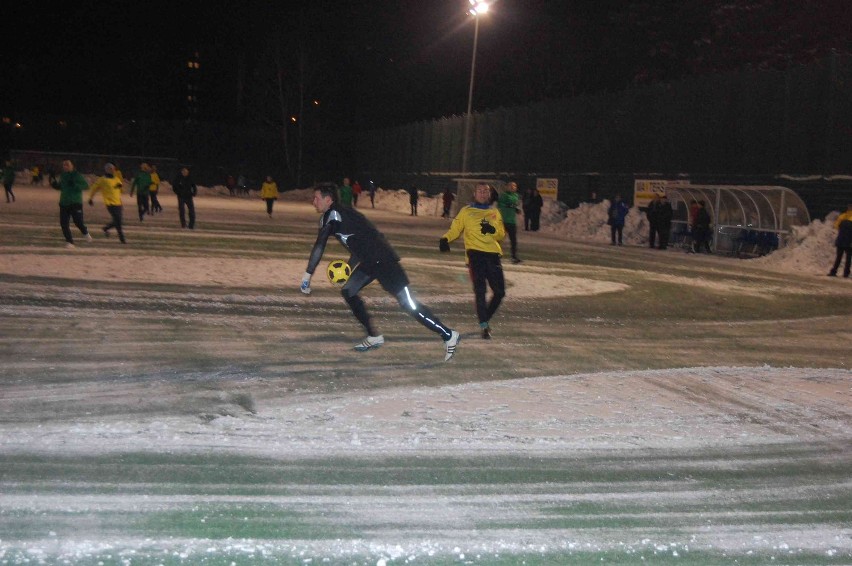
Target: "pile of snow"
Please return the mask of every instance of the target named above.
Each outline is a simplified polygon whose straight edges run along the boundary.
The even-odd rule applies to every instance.
[[[827,273],[833,263],[836,251],[834,244],[837,234],[834,224],[840,213],[835,210],[827,215],[825,220],[814,220],[811,224],[802,226],[794,226],[788,245],[762,257],[752,260],[757,264],[770,269],[787,272],[810,273]]]

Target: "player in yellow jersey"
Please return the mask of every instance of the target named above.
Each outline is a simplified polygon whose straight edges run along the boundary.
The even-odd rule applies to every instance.
[[[502,249],[500,243],[505,235],[505,228],[499,211],[491,206],[491,187],[484,183],[478,183],[474,191],[474,202],[462,208],[440,241],[440,251],[445,252],[450,251],[449,243],[463,235],[467,263],[475,295],[476,310],[483,339],[491,339],[491,330],[489,322],[499,307],[505,294],[505,281],[501,261]],[[490,301],[486,302],[486,285],[491,288],[492,294]]]
[[[100,177],[91,185],[89,195],[88,202],[91,207],[94,203],[92,198],[100,191],[103,201],[112,219],[111,222],[102,228],[104,235],[108,237],[110,229],[115,228],[119,236],[121,243],[127,243],[122,228],[122,212],[123,210],[121,197],[122,181],[115,176],[115,165],[108,163],[104,166],[105,176]]]

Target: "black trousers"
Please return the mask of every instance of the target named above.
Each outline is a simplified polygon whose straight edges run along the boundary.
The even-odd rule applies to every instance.
[[[13,202],[16,200],[12,189],[13,185],[4,183],[5,192],[6,196],[7,202]]]
[[[157,192],[150,192],[150,207],[151,213],[158,212],[162,212],[162,207],[159,202]]]
[[[84,236],[88,234],[88,230],[84,223],[83,208],[81,203],[66,205],[60,205],[60,225],[66,241],[73,244],[73,239],[70,228],[70,222],[73,218],[74,223]]]
[[[623,225],[611,225],[611,238],[612,244],[622,244],[623,232]]]
[[[195,214],[194,201],[192,196],[182,196],[178,195],[178,209],[181,226],[185,228],[194,229],[195,221]],[[187,222],[187,212],[188,214],[188,225]]]
[[[852,267],[852,247],[837,247],[835,262],[830,272],[831,275],[836,275],[842,259],[845,253],[844,277],[850,277],[850,267]]]
[[[499,254],[469,250],[467,252],[469,273],[473,286],[477,316],[480,323],[487,323],[495,314],[505,295],[505,279]],[[487,286],[491,288],[492,294],[490,301],[486,301]]]
[[[510,240],[511,258],[517,258],[517,224],[504,224],[506,232]]]
[[[659,240],[659,249],[667,249],[669,241],[671,229],[671,224],[660,224],[658,228]]]
[[[656,247],[657,236],[659,232],[658,225],[654,222],[649,223],[649,247],[653,248]]]
[[[532,231],[538,231],[540,227],[540,222],[541,210],[535,210],[530,212],[528,216],[529,222],[529,229]],[[525,224],[528,218],[525,217]]]
[[[271,215],[273,210],[273,206],[276,199],[274,198],[268,198],[264,199],[266,202],[266,208],[267,214]]]
[[[103,228],[103,230],[106,234],[111,228],[115,228],[119,236],[121,242],[125,241],[122,225],[123,207],[120,205],[109,205],[106,207],[111,217],[112,221]]]
[[[146,213],[150,215],[149,198],[150,193],[146,192],[139,192],[138,190],[136,194],[137,198],[137,205],[139,217],[140,221],[141,221]]]
[[[400,306],[422,325],[428,329],[440,335],[444,341],[451,339],[451,332],[430,309],[415,299],[409,288],[409,281],[407,275],[400,264],[396,261],[388,263],[380,263],[370,266],[357,265],[340,293],[349,306],[357,320],[364,326],[370,336],[379,336],[378,332],[374,326],[363,301],[358,294],[362,289],[373,281],[378,280],[383,289],[395,296]]]

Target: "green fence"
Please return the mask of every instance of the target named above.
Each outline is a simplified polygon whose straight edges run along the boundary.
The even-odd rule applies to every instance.
[[[852,57],[835,55],[819,62],[782,71],[747,69],[729,74],[694,78],[615,93],[583,96],[473,114],[469,173],[475,175],[505,172],[521,174],[533,172],[566,174],[589,171],[617,172],[650,171],[744,174],[790,173],[827,175],[852,172]],[[460,174],[465,117],[457,116],[365,133],[357,147],[356,161],[363,170],[406,173],[441,172]]]

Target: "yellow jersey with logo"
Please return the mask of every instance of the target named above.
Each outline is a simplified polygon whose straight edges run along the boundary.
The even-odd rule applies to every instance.
[[[489,206],[468,205],[462,208],[443,237],[451,242],[463,235],[463,240],[466,251],[473,250],[503,255],[500,243],[505,236],[505,228],[500,214],[498,210]],[[496,232],[492,234],[483,234],[481,228],[483,221],[487,222],[496,228]]]
[[[101,192],[103,201],[106,206],[118,206],[122,205],[121,197],[122,181],[116,177],[100,177],[90,186],[89,199],[90,201],[96,193]]]

